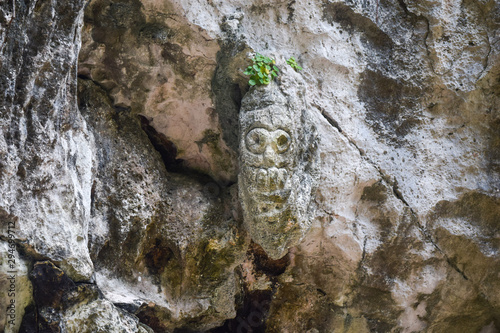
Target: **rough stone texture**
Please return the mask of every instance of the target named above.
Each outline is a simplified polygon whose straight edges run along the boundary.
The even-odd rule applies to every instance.
[[[152,333],[151,328],[139,323],[138,318],[116,307],[109,300],[103,300],[98,288],[92,284],[81,284],[77,285],[61,270],[49,261],[35,263],[30,275],[34,288],[33,294],[36,305],[36,323],[34,327],[24,321],[20,332],[62,332],[75,333],[80,332],[84,333],[97,332],[129,332]]]
[[[278,259],[284,256],[292,246],[297,245],[309,229],[313,220],[309,218],[315,214],[311,211],[311,193],[315,191],[318,173],[318,162],[316,130],[304,102],[306,93],[299,83],[295,80],[281,84],[286,93],[281,92],[279,86],[273,83],[270,87],[256,87],[249,91],[243,99],[240,114],[240,132],[241,130],[239,193],[243,209],[245,224],[251,238],[260,245],[271,258]],[[293,73],[289,71],[284,74],[293,77]]]
[[[87,131],[86,125],[76,106],[76,65],[80,42],[80,31],[82,23],[84,0],[46,2],[20,1],[3,2],[0,6],[1,37],[0,56],[0,213],[9,215],[17,219],[16,238],[25,251],[39,258],[48,258],[60,264],[72,278],[79,281],[90,279],[93,269],[87,247],[87,238],[90,209],[90,186],[92,175],[92,134]],[[5,230],[2,223],[2,235]]]
[[[133,317],[125,311],[115,307],[112,303],[106,300],[97,300],[93,302],[73,308],[67,312],[64,320],[64,324],[67,328],[67,332],[78,333],[119,333],[124,331],[142,333],[155,333],[152,329],[140,323],[138,319]]]
[[[115,331],[127,324],[130,332],[148,331],[144,324],[156,332],[444,332],[496,332],[500,330],[500,227],[500,36],[500,4],[493,0],[428,1],[390,0],[353,1],[171,0],[91,0],[83,13],[84,1],[10,1],[0,3],[0,209],[2,247],[8,240],[5,222],[17,221],[15,241],[26,314],[18,331],[32,332],[42,324],[65,332],[77,326],[92,331]],[[272,249],[252,235],[251,225],[243,223],[238,192],[243,182],[238,179],[241,138],[238,122],[243,100],[252,98],[243,71],[254,51],[275,58],[282,72],[276,84],[289,96],[300,96],[318,135],[319,181],[299,237],[284,247]],[[33,302],[29,294],[28,272],[35,272],[41,261],[66,277],[60,304],[45,305],[39,292],[59,296],[55,283],[33,278]],[[293,55],[304,69],[296,73],[286,68],[285,60]],[[76,298],[69,306],[64,297],[71,294]],[[83,43],[76,69],[81,33]]]
[[[85,25],[83,31],[83,47],[80,55],[79,74],[95,81],[107,92],[116,107],[130,108],[134,114],[141,114],[162,136],[164,141],[169,142],[169,151],[170,159],[168,168],[174,171],[190,170],[206,174],[218,182],[226,184],[236,181],[237,167],[237,155],[227,147],[222,137],[218,118],[211,95],[211,81],[217,64],[216,57],[219,47],[217,40],[209,37],[202,29],[190,23],[181,15],[178,6],[168,1],[140,1],[136,0],[118,1],[101,0],[103,1],[91,1],[85,12]]]
[[[131,311],[155,330],[172,330],[176,327],[185,326],[198,329],[213,326],[235,315],[234,298],[238,290],[233,270],[245,255],[247,240],[240,226],[241,222],[235,207],[236,186],[221,188],[209,177],[200,175],[191,177],[176,173],[168,174],[160,156],[149,139],[155,141],[154,130],[144,123],[144,118],[129,109],[113,107],[104,90],[89,80],[79,80],[79,105],[81,111],[95,135],[98,166],[92,188],[90,247],[96,270],[96,281],[106,297]]]

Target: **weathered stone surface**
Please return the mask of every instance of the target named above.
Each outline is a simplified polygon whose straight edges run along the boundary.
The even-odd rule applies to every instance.
[[[42,332],[66,332],[70,333],[85,332],[131,332],[152,333],[151,329],[140,323],[136,317],[114,306],[110,301],[102,299],[102,295],[96,285],[88,284],[77,285],[61,270],[49,261],[35,263],[30,275],[34,288],[33,294],[36,305],[35,326],[23,322],[20,332],[33,332],[34,330]]]
[[[216,58],[219,47],[217,40],[208,36],[203,30],[187,21],[181,14],[181,9],[175,4],[169,1],[142,1],[137,0],[115,1],[104,0],[102,1],[91,1],[85,12],[85,25],[83,31],[83,46],[80,54],[79,71],[80,75],[90,78],[96,82],[109,94],[115,106],[130,108],[134,114],[141,114],[155,130],[161,133],[172,145],[171,156],[178,163],[169,165],[174,171],[191,170],[207,174],[217,181],[225,184],[236,181],[237,169],[237,156],[226,144],[222,138],[218,117],[211,96],[211,82],[217,65]]]
[[[98,300],[76,307],[74,307],[66,312],[64,320],[64,324],[68,333],[103,333],[112,332],[120,333],[124,332],[151,333],[155,332],[151,328],[139,323],[138,319],[132,316],[126,312],[116,307],[110,302],[106,300]]]
[[[148,136],[141,128],[141,117],[129,109],[113,107],[105,91],[89,80],[80,80],[79,91],[79,102],[80,108],[91,129],[95,132],[98,165],[92,191],[91,230],[89,234],[91,253],[97,271],[96,282],[107,298],[136,314],[144,322],[157,331],[171,331],[175,328],[184,326],[199,329],[210,328],[235,315],[234,297],[238,290],[233,270],[243,259],[246,249],[247,239],[240,227],[241,221],[235,207],[236,187],[222,188],[206,176],[200,175],[192,178],[178,173],[167,173],[160,155],[154,148]]]
[[[500,4],[493,0],[430,1],[384,0],[362,1],[160,0],[90,0],[82,27],[84,1],[15,1],[0,3],[0,222],[2,247],[8,242],[5,221],[16,220],[16,255],[23,259],[19,274],[25,315],[19,331],[32,333],[44,320],[56,330],[112,332],[126,326],[129,332],[145,331],[144,323],[156,332],[333,332],[497,332],[500,328],[499,270],[500,106]],[[247,110],[241,96],[252,98],[243,72],[253,52],[275,57],[282,72],[276,83],[262,90],[271,94],[278,86],[286,102],[306,111],[318,134],[319,180],[316,191],[305,182],[293,188],[306,198],[297,208],[304,224],[272,245],[242,221],[252,219],[245,204],[245,164],[238,170],[238,158],[248,153],[239,146],[245,128],[238,128],[239,113]],[[58,286],[38,281],[32,302],[27,275],[47,259],[71,286],[52,307],[40,300],[40,292],[58,296]],[[304,69],[295,73],[284,64],[293,55]],[[79,53],[79,105],[76,101],[76,58]],[[301,119],[292,129],[312,135]],[[277,129],[267,130],[272,138]]]
[[[315,214],[311,211],[311,193],[315,191],[318,175],[318,156],[317,152],[318,140],[315,128],[305,104],[305,91],[297,81],[280,86],[273,84],[269,87],[262,86],[251,89],[243,99],[240,114],[240,163],[239,192],[242,205],[245,223],[250,235],[272,258],[277,259],[285,255],[289,248],[298,244],[310,227],[313,220],[309,218]],[[291,71],[284,73],[292,76]]]
[[[190,20],[202,26],[214,36],[224,36],[223,30],[213,23],[216,11],[228,17],[233,13],[243,13],[238,30],[250,47],[261,53],[297,56],[304,70],[302,74],[307,90],[307,103],[317,110],[315,122],[321,141],[319,148],[322,162],[320,184],[316,198],[319,209],[315,224],[297,250],[293,250],[290,267],[283,275],[284,290],[289,290],[296,282],[323,290],[330,300],[320,301],[320,296],[303,297],[310,301],[277,302],[271,307],[267,329],[327,331],[343,327],[357,332],[394,330],[435,332],[460,329],[471,332],[498,328],[498,312],[492,292],[477,294],[484,286],[467,275],[468,266],[476,262],[473,271],[486,278],[497,271],[498,245],[491,245],[499,229],[479,228],[474,220],[485,221],[487,216],[462,210],[456,214],[449,212],[446,219],[434,217],[437,209],[466,196],[467,206],[481,206],[489,215],[497,209],[499,179],[497,145],[497,107],[498,71],[498,4],[492,1],[443,3],[394,1],[363,2],[345,1],[322,3],[318,2],[246,3],[239,1],[212,3],[180,1]],[[342,308],[330,322],[322,323],[319,308],[330,307],[335,314],[336,305]],[[297,310],[306,312],[297,319]],[[303,295],[310,294],[304,286]]]
[[[0,51],[0,211],[17,218],[16,239],[30,256],[50,259],[60,264],[72,278],[78,281],[89,280],[93,272],[93,266],[87,248],[88,219],[90,214],[90,198],[93,150],[92,134],[87,131],[86,125],[76,106],[76,65],[80,42],[80,31],[82,23],[84,0],[46,2],[22,1],[2,2],[0,6],[1,42]]]

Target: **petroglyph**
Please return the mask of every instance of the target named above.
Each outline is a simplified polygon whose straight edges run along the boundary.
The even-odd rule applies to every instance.
[[[248,93],[243,100],[240,116],[240,127],[241,133],[240,148],[241,152],[240,161],[239,190],[244,212],[244,220],[253,240],[261,245],[266,252],[273,258],[283,257],[289,247],[297,244],[309,228],[311,223],[305,216],[308,209],[312,190],[316,180],[315,166],[317,158],[316,149],[317,143],[314,128],[311,124],[302,93],[294,97],[288,97],[280,91],[279,85],[272,84],[272,86],[255,88]]]

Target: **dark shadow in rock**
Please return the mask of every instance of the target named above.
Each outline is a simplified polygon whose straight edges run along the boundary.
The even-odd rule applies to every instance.
[[[148,270],[151,275],[157,275],[162,274],[169,261],[174,257],[174,252],[161,240],[157,238],[155,241],[155,245],[150,251],[145,254],[145,263]]]
[[[487,148],[488,164],[488,171],[492,174],[497,176],[500,175],[500,117],[491,121],[489,125],[490,125],[490,133],[489,140]]]
[[[224,140],[228,147],[237,153],[239,150],[239,129],[238,116],[242,98],[244,93],[241,89],[240,82],[236,82],[232,75],[231,71],[233,67],[233,62],[242,57],[242,55],[247,48],[246,44],[236,40],[227,40],[220,43],[221,50],[217,53],[217,66],[212,83],[212,90],[214,94],[214,100]]]
[[[84,304],[103,297],[101,293],[96,285],[83,283],[79,284],[75,284],[62,270],[49,261],[36,262],[30,274],[30,279],[33,285],[34,310],[28,308],[25,317],[23,320],[21,332],[43,332],[45,333],[61,331],[62,320],[64,311],[75,305]],[[31,330],[34,324],[37,330]]]
[[[275,260],[269,258],[261,246],[253,242],[251,242],[248,252],[248,255],[253,255],[253,260],[256,270],[261,271],[265,274],[271,277],[278,276],[285,272],[286,269],[290,263],[289,254],[286,255],[282,258]]]
[[[36,315],[35,311],[36,311],[35,307],[34,305],[30,305],[25,308],[25,313],[23,317],[19,331],[19,333],[29,333],[38,332],[37,328]]]
[[[276,290],[257,290],[249,291],[245,289],[240,308],[238,309],[236,318],[228,320],[222,326],[209,331],[209,333],[227,333],[231,332],[254,333],[264,333],[266,330],[265,322],[268,316],[273,295]],[[276,285],[276,277],[284,273],[290,263],[289,254],[280,259],[276,260],[269,258],[263,249],[257,244],[252,241],[247,252],[247,257],[252,259],[253,265],[257,274],[262,274],[267,275]]]
[[[208,331],[208,333],[227,333],[231,332],[252,333],[265,333],[266,329],[265,325],[265,321],[269,313],[273,292],[270,290],[256,290],[245,294],[243,303],[241,307],[237,312],[237,317],[226,321],[223,326]]]
[[[113,303],[115,306],[131,314],[135,314],[138,310],[140,307],[140,306],[134,303]]]
[[[30,278],[33,284],[33,296],[38,308],[46,307],[50,307],[54,309],[62,308],[62,302],[63,294],[76,286],[74,282],[61,270],[50,261],[36,262],[30,275]]]
[[[186,175],[205,185],[208,185],[213,191],[213,193],[217,193],[220,191],[212,189],[214,184],[218,187],[217,183],[208,175],[191,168],[186,167],[184,160],[176,158],[178,153],[177,148],[173,142],[171,141],[162,133],[157,132],[155,128],[149,124],[151,123],[145,116],[139,115],[141,126],[155,150],[158,151],[161,157],[167,171],[180,174]],[[232,185],[231,183],[226,185],[228,186]]]
[[[167,171],[172,172],[182,173],[183,167],[183,159],[176,159],[177,153],[177,148],[173,142],[169,140],[163,133],[158,133],[150,123],[150,122],[146,117],[139,115],[139,118],[141,122],[141,126],[144,131],[147,135],[153,146],[160,154],[167,170]]]
[[[170,325],[172,321],[171,314],[163,308],[152,304],[148,304],[144,303],[134,314],[139,318],[140,322],[144,324],[153,329],[155,333],[164,333],[171,332]]]

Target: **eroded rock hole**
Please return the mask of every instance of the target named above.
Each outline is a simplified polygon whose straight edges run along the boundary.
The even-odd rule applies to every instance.
[[[209,175],[203,173],[196,169],[187,167],[185,161],[177,158],[178,151],[176,145],[163,134],[156,131],[154,127],[150,125],[150,120],[140,114],[139,117],[141,123],[141,127],[148,137],[153,146],[160,154],[165,167],[168,172],[183,174],[202,183],[207,191],[209,196],[218,196],[220,192],[219,184]]]
[[[276,290],[277,276],[283,274],[290,263],[289,254],[285,255],[283,258],[276,260],[270,259],[261,246],[252,241],[247,252],[247,257],[251,258],[256,275],[267,275],[273,283],[271,290],[257,290],[249,291],[245,285],[245,291],[241,305],[237,312],[237,316],[233,319],[227,320],[223,325],[208,332],[212,333],[225,333],[230,332],[253,333],[264,333],[266,330],[265,322],[269,314],[272,297]]]
[[[265,333],[265,321],[268,315],[270,307],[273,292],[269,290],[257,290],[246,294],[244,300],[243,305],[237,312],[237,316],[233,319],[226,321],[224,325],[208,332],[212,333],[225,333],[229,332],[250,333]]]
[[[290,259],[288,254],[282,258],[276,260],[270,259],[261,246],[256,243],[251,242],[248,252],[249,255],[253,256],[253,260],[256,270],[261,271],[268,276],[272,277],[280,275],[285,272],[286,269],[290,263]]]
[[[154,247],[145,255],[145,263],[148,270],[150,274],[154,275],[161,274],[168,263],[174,256],[173,251],[165,244],[159,239],[156,239]]]

